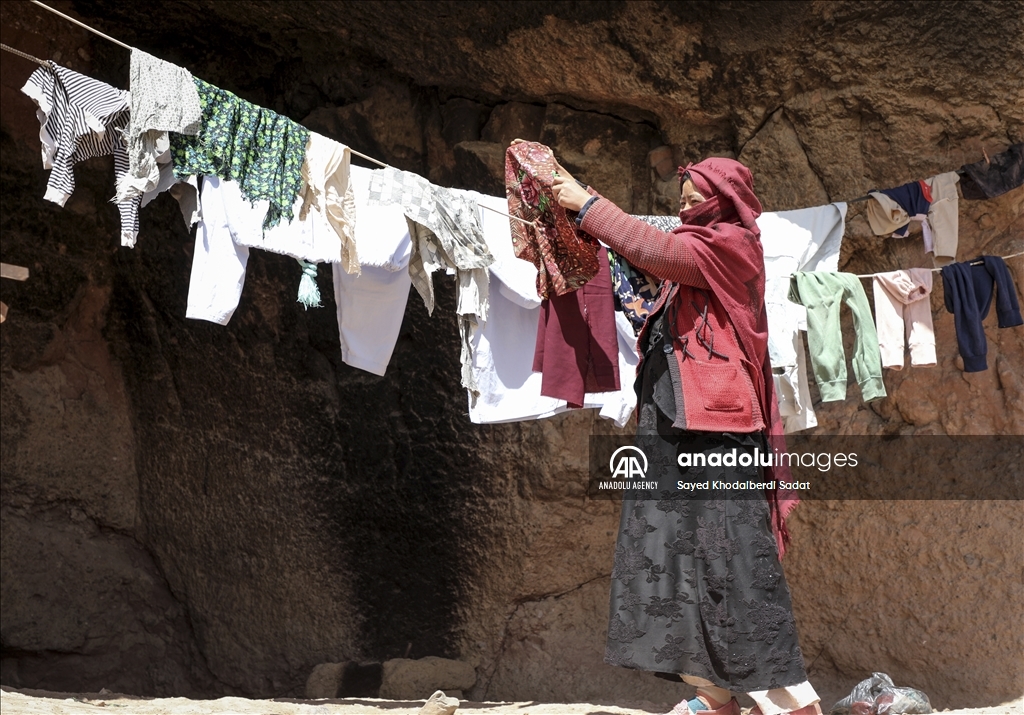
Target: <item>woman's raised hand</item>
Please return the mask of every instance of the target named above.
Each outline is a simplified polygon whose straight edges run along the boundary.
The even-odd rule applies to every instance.
[[[556,160],[557,169],[554,174],[552,185],[553,194],[557,202],[564,208],[575,211],[581,210],[583,206],[591,197],[588,191],[581,187],[572,175]],[[515,137],[511,142],[512,146],[526,141]]]
[[[554,196],[559,205],[569,210],[580,211],[585,203],[591,198],[591,194],[579,184],[571,174],[556,162],[557,168],[552,184],[552,188]]]

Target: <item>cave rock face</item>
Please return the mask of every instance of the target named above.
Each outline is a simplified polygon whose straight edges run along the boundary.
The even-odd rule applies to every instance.
[[[63,210],[45,202],[34,107],[18,90],[34,66],[5,54],[2,69],[1,258],[32,270],[28,282],[1,285],[11,314],[0,330],[2,521],[2,683],[70,691],[117,690],[148,695],[300,695],[315,665],[435,656],[462,660],[477,673],[470,698],[678,702],[680,685],[603,664],[608,585],[619,506],[583,499],[589,434],[614,429],[586,411],[530,423],[474,427],[460,386],[453,285],[441,276],[432,318],[413,293],[389,373],[381,379],[342,364],[328,270],[319,271],[325,308],[305,312],[294,302],[299,270],[290,258],[254,252],[239,309],[227,327],[183,319],[193,245],[167,195],[144,209],[138,248],[118,249],[110,160],[93,160],[77,167],[78,190]],[[1019,3],[594,2],[586,3],[257,2],[198,0],[151,8],[109,0],[78,0],[64,8],[111,34],[368,154],[442,184],[501,194],[504,147],[515,137],[548,143],[571,171],[628,212],[672,214],[677,210],[678,185],[669,166],[713,155],[738,157],[750,167],[766,211],[818,205],[958,168],[1024,139],[1024,11]],[[1008,502],[806,502],[794,514],[786,566],[808,673],[828,704],[873,670],[927,691],[936,707],[994,705],[1021,693],[1020,611],[1021,510]],[[1024,331],[987,329],[989,371],[964,375],[938,281],[932,298],[939,366],[886,373],[887,399],[864,405],[855,387],[846,401],[818,406],[819,432],[862,434],[1023,434]],[[5,42],[125,88],[128,53],[22,1],[0,6]],[[1024,196],[1019,188],[994,200],[960,203],[960,258],[1019,251],[1024,230]],[[917,230],[904,240],[872,236],[860,204],[851,204],[840,268],[858,273],[928,265]],[[1019,286],[1024,280],[1019,258],[1009,264]]]

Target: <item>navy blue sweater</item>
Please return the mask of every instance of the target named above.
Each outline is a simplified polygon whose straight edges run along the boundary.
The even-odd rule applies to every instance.
[[[999,328],[1019,326],[1024,323],[1020,310],[1015,286],[1004,260],[996,256],[982,256],[971,261],[955,263],[945,266],[941,271],[944,289],[945,305],[948,312],[953,313],[959,352],[963,359],[965,372],[979,372],[987,369],[987,342],[982,322],[989,312],[994,294]],[[978,261],[983,261],[977,265],[970,264]]]

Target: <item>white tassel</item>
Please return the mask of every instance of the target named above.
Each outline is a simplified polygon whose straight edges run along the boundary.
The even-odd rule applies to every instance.
[[[317,268],[317,264],[300,259],[296,259],[302,267],[302,276],[299,284],[297,301],[304,305],[305,310],[311,307],[321,307],[321,296],[316,282]]]

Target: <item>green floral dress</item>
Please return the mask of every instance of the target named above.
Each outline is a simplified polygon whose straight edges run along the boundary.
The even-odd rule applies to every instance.
[[[301,168],[304,160],[309,130],[271,110],[254,105],[229,92],[194,77],[202,109],[201,127],[197,137],[170,133],[171,154],[176,177],[183,178],[193,175],[209,175],[238,182],[244,197],[251,202],[267,200],[270,205],[264,221],[264,229],[275,227],[284,217],[290,222],[293,216],[292,208],[302,185]]]

